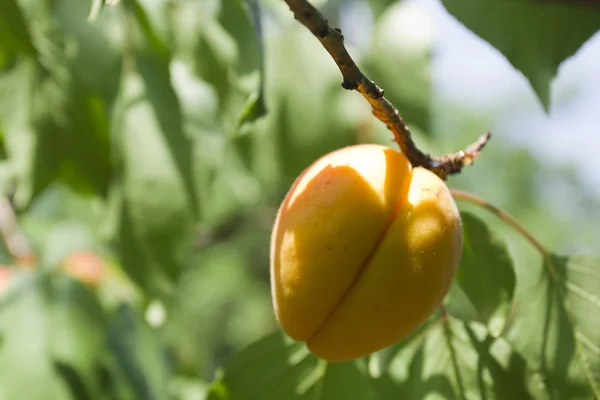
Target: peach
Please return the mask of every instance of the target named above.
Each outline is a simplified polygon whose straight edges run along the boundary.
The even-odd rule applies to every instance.
[[[312,353],[327,361],[347,361],[375,352],[403,339],[421,325],[437,308],[447,293],[456,273],[462,250],[462,228],[458,209],[444,181],[425,168],[413,168],[402,153],[381,145],[363,144],[343,148],[323,156],[311,165],[298,177],[281,204],[273,227],[270,252],[272,297],[277,320],[288,336],[297,341],[305,342]]]

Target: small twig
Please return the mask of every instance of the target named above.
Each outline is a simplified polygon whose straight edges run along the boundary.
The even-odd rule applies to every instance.
[[[433,157],[419,150],[413,140],[408,126],[404,121],[393,104],[384,97],[384,91],[362,73],[344,46],[344,38],[341,30],[330,26],[327,19],[313,6],[306,0],[285,0],[297,20],[309,29],[312,33],[321,43],[336,63],[343,77],[342,87],[348,90],[357,90],[370,104],[374,115],[385,124],[394,135],[395,141],[414,167],[421,166],[435,173],[444,180],[448,175],[459,173],[464,166],[471,165],[478,156],[480,151],[491,137],[491,133],[487,132],[465,150],[454,154],[449,154],[439,157]]]
[[[491,204],[484,199],[472,193],[457,189],[451,189],[451,193],[454,198],[464,200],[477,205],[491,212],[526,238],[539,252],[545,260],[549,256],[550,252],[524,227],[513,217],[509,214],[501,209]]]

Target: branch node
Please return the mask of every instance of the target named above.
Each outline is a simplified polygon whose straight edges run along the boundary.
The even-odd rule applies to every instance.
[[[355,82],[346,80],[344,80],[341,85],[344,89],[349,90],[355,90],[359,87],[358,86]]]

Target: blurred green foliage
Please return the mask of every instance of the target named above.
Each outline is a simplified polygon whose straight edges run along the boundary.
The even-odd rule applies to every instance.
[[[450,316],[436,315],[411,338],[357,362],[326,365],[280,333],[271,306],[268,265],[270,231],[278,205],[296,176],[319,156],[343,146],[370,141],[391,145],[391,136],[358,94],[343,91],[338,69],[315,38],[295,20],[286,5],[280,0],[122,0],[113,6],[86,0],[1,0],[0,17],[0,190],[16,217],[16,226],[2,227],[0,290],[0,399],[179,399],[408,398],[587,399],[600,388],[598,259],[553,256],[546,264],[520,236],[481,209],[461,203],[468,246],[457,281],[446,302]],[[516,216],[541,242],[560,253],[594,249],[600,238],[592,213],[597,212],[597,198],[566,168],[540,163],[532,154],[503,140],[502,131],[497,134],[475,166],[450,179],[449,185],[476,192]],[[490,117],[432,98],[430,70],[433,44],[424,41],[417,48],[404,37],[389,37],[405,3],[383,0],[369,0],[375,29],[365,48],[352,48],[353,56],[399,108],[423,150],[438,154],[457,151],[489,127]],[[344,1],[315,1],[333,22],[339,20]],[[8,235],[22,234],[29,246],[17,252]],[[472,3],[444,1],[447,7],[467,12]],[[570,204],[554,200],[557,193],[569,193]],[[501,32],[503,38],[520,41],[523,37]]]

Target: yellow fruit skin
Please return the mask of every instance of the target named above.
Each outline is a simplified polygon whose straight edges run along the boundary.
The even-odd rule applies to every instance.
[[[271,279],[273,302],[277,318],[284,331],[292,338],[306,343],[311,352],[328,361],[346,361],[377,351],[402,339],[416,329],[438,306],[448,291],[456,272],[462,249],[462,236],[460,215],[445,183],[433,173],[421,168],[412,169],[404,154],[384,146],[369,144],[347,147],[325,155],[310,166],[300,175],[281,204],[273,229],[271,241]]]

